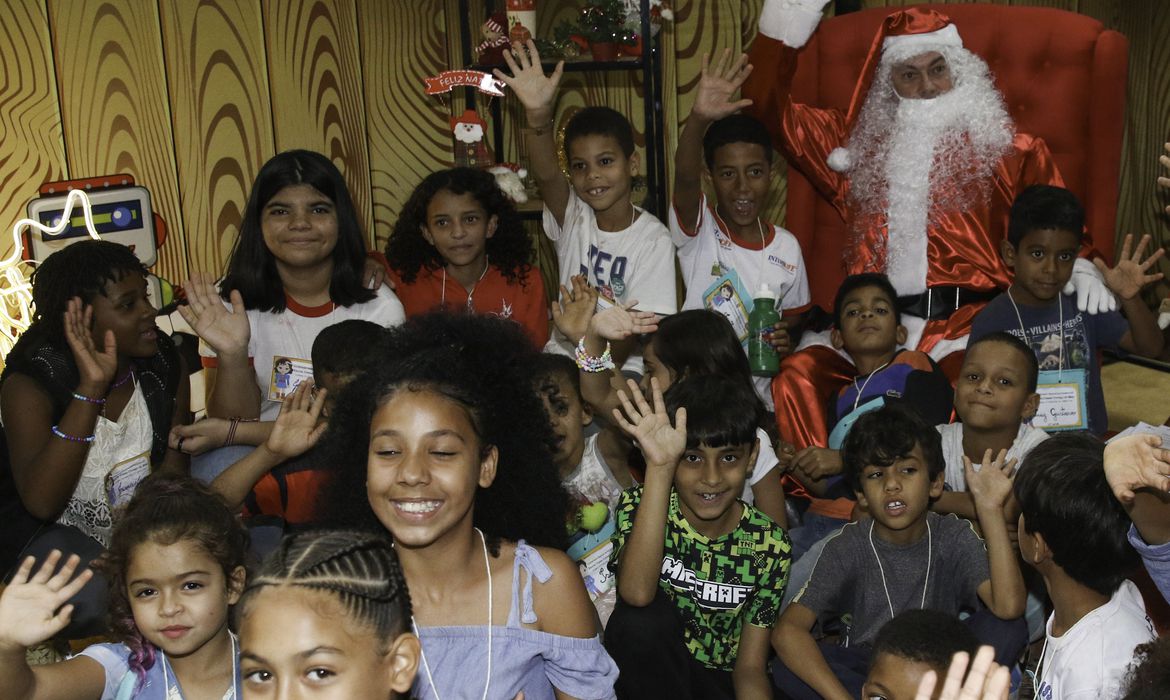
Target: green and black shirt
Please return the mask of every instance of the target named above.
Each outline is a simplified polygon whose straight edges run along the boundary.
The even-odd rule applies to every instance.
[[[662,589],[678,608],[685,630],[685,643],[693,658],[709,668],[731,671],[734,667],[744,621],[769,630],[778,618],[791,558],[791,544],[782,527],[752,506],[743,503],[743,512],[737,528],[721,538],[710,539],[695,531],[681,514],[677,491],[671,490],[663,558],[659,580]],[[619,557],[630,533],[643,492],[642,485],[623,491],[616,513],[616,529],[609,567],[620,577]]]

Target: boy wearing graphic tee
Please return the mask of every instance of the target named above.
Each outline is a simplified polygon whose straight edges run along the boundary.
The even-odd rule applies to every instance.
[[[1037,184],[1022,191],[1012,204],[1007,237],[1001,244],[1001,255],[1014,276],[1009,290],[991,301],[973,320],[969,340],[974,341],[993,331],[1007,331],[1032,346],[1040,366],[1041,404],[1036,420],[1041,428],[1087,429],[1098,436],[1104,433],[1108,424],[1097,356],[1098,348],[1118,348],[1150,358],[1160,355],[1164,338],[1153,314],[1139,294],[1143,287],[1162,278],[1161,274],[1146,274],[1164,252],[1160,248],[1142,261],[1150,236],[1145,236],[1131,256],[1132,236],[1126,237],[1116,265],[1110,269],[1099,259],[1094,260],[1109,290],[1118,296],[1122,312],[1091,314],[1079,311],[1072,296],[1061,292],[1070,279],[1084,236],[1084,211],[1074,194],[1063,188]],[[1061,383],[1063,401],[1045,400],[1045,384]]]
[[[615,687],[619,698],[771,699],[772,689],[766,670],[769,634],[777,616],[787,576],[791,548],[783,529],[768,517],[737,498],[756,458],[756,419],[751,390],[743,384],[711,375],[686,378],[670,387],[665,402],[655,379],[651,380],[654,404],[651,408],[631,381],[632,399],[621,393],[625,414],[616,421],[637,442],[647,462],[645,484],[622,493],[610,566],[616,572],[619,601],[606,628],[604,643],[622,672]]]
[[[694,106],[680,135],[677,149],[673,205],[669,217],[670,234],[677,249],[686,289],[683,309],[712,308],[723,313],[724,307],[740,308],[739,314],[727,314],[742,337],[746,332],[746,308],[740,294],[754,295],[762,283],[776,295],[784,318],[767,336],[780,354],[787,354],[798,344],[803,313],[812,305],[801,248],[795,237],[783,228],[764,222],[760,216],[771,190],[773,153],[767,128],[753,117],[736,113],[747,101],[732,102],[731,98],[747,74],[746,56],[733,63],[729,49],[709,71],[705,59]],[[757,392],[771,409],[770,379],[757,379]],[[710,202],[702,190],[702,180],[709,179],[715,193],[715,203]],[[739,279],[740,289],[728,280],[732,276]]]
[[[563,135],[569,179],[561,172],[554,135],[556,91],[562,74],[563,62],[547,77],[544,73],[534,42],[529,40],[526,45],[515,44],[504,56],[512,75],[496,70],[496,76],[505,82],[525,107],[530,131],[527,141],[533,173],[544,201],[543,230],[556,247],[561,285],[571,289],[573,275],[583,274],[607,301],[623,305],[637,300],[639,309],[666,316],[677,312],[673,251],[668,230],[656,217],[632,204],[629,196],[640,161],[635,151],[632,126],[624,116],[608,107],[585,107],[570,119]],[[570,352],[579,339],[554,338],[562,353]],[[617,355],[625,356],[634,345],[631,340]],[[641,373],[640,356],[629,369]]]
[[[1127,540],[1130,521],[1122,505],[1113,496],[1104,469],[1104,444],[1085,434],[1066,434],[1052,437],[1032,450],[1021,466],[1013,488],[1021,510],[1018,532],[1021,558],[1042,575],[1054,608],[1047,622],[1043,652],[1036,673],[1037,697],[1065,700],[1111,699],[1122,696],[1122,683],[1137,646],[1157,637],[1137,587],[1124,576],[1136,567],[1139,559]]]
[[[859,697],[870,660],[870,644],[882,625],[906,609],[928,608],[954,615],[965,609],[973,612],[970,623],[982,642],[996,647],[999,658],[1018,656],[1028,638],[1023,618],[1025,595],[1024,585],[1004,520],[1003,507],[1012,489],[1001,459],[992,462],[988,456],[977,471],[967,462],[967,484],[975,499],[979,522],[986,538],[986,548],[969,521],[929,512],[929,504],[943,492],[943,465],[939,433],[903,403],[890,403],[857,419],[841,448],[846,474],[869,518],[846,525],[825,544],[808,580],[781,616],[771,638],[779,659],[773,667],[776,684],[788,697],[848,700]],[[839,645],[816,641],[809,632],[821,614],[850,615],[851,622]]]

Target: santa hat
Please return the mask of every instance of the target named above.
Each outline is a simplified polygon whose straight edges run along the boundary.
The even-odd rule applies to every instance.
[[[451,130],[460,124],[470,124],[477,125],[486,129],[486,123],[478,114],[475,110],[467,109],[458,117],[453,116],[449,118],[449,123]]]
[[[851,132],[881,64],[895,58],[902,59],[944,47],[962,47],[962,41],[956,27],[947,16],[934,10],[915,7],[893,13],[886,17],[874,38],[864,64],[846,115],[846,131]],[[828,156],[828,164],[834,171],[845,172],[852,166],[852,159],[847,149],[837,148]]]

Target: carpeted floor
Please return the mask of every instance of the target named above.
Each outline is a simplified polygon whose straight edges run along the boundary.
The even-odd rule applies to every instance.
[[[1111,431],[1119,431],[1140,421],[1160,426],[1170,415],[1170,369],[1161,370],[1118,360],[1102,367],[1102,380]]]

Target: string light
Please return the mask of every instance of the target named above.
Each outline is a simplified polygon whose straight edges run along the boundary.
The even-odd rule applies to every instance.
[[[86,229],[92,239],[101,240],[94,223],[91,204],[88,196],[83,190],[71,189],[67,194],[62,215],[55,225],[47,227],[35,220],[26,218],[17,221],[13,228],[13,251],[9,257],[0,262],[0,359],[6,358],[19,337],[31,324],[34,310],[31,284],[21,266],[32,262],[23,259],[24,247],[21,232],[25,226],[34,229],[46,236],[58,236],[69,228],[75,206],[80,206]]]

